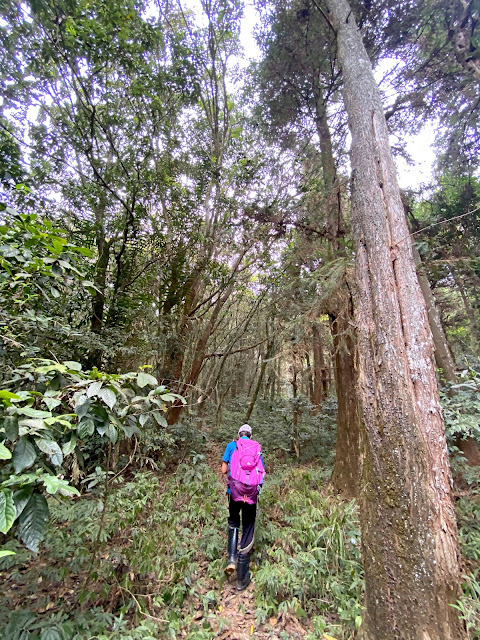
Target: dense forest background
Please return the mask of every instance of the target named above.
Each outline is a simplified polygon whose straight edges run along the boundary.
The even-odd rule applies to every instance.
[[[392,383],[377,377],[379,414],[368,418],[368,342],[363,336],[381,316],[359,311],[364,301],[359,248],[382,234],[373,221],[360,223],[363,166],[355,164],[356,107],[364,97],[349,95],[348,58],[338,25],[357,22],[369,60],[377,71],[386,70],[379,87],[393,156],[407,158],[406,140],[427,124],[436,130],[436,165],[432,183],[400,193],[406,232],[393,222],[397,240],[414,263],[434,347],[436,372],[424,407],[434,414],[438,383],[451,469],[461,557],[456,570],[458,590],[449,589],[443,632],[432,630],[430,638],[480,638],[480,321],[479,38],[477,1],[439,0],[352,2],[345,21],[337,17],[344,0],[258,0],[256,38],[262,56],[247,65],[239,37],[244,5],[238,0],[201,0],[197,3],[124,0],[38,0],[22,3],[3,1],[0,22],[0,183],[0,533],[0,629],[7,640],[275,638],[423,638],[403,594],[415,588],[405,547],[395,549],[406,564],[374,566],[373,512],[404,507],[398,447],[411,436],[396,407],[390,424],[383,399],[398,399],[408,375],[399,365]],[[267,475],[257,526],[252,588],[238,597],[224,575],[227,509],[219,467],[223,449],[249,421],[266,457]],[[444,472],[412,436],[404,451],[420,452],[410,471],[420,484],[430,463],[442,486]],[[405,623],[391,613],[397,598],[381,580],[398,570],[406,578],[397,601]],[[404,544],[418,551],[432,520],[426,515]],[[377,484],[373,452],[394,467]],[[392,458],[374,443],[385,431],[392,444]],[[394,621],[391,636],[382,629],[381,616]],[[376,350],[370,338],[378,368],[389,353]],[[387,608],[373,614],[374,592]],[[419,325],[416,302],[405,314]],[[368,577],[378,573],[378,594]]]

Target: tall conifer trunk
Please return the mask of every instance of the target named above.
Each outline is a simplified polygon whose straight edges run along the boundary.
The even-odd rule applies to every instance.
[[[359,392],[362,412],[363,482],[360,496],[363,556],[366,578],[366,613],[362,636],[367,640],[452,640],[464,637],[462,628],[452,604],[458,598],[460,571],[456,525],[451,493],[451,479],[443,424],[434,369],[433,346],[424,299],[418,284],[405,217],[388,140],[388,134],[379,92],[349,4],[346,0],[326,0],[337,36],[338,56],[344,79],[344,99],[351,133],[352,205],[357,289],[354,293],[354,309],[358,343]]]
[[[345,276],[331,295],[327,305],[327,311],[331,321],[330,326],[334,350],[333,362],[338,404],[336,455],[332,483],[336,491],[347,497],[355,497],[358,491],[360,463],[359,454],[360,421],[358,409],[356,375],[354,359],[356,346],[355,339],[350,330],[350,325],[352,318],[351,295]],[[319,82],[316,92],[316,121],[317,131],[320,141],[323,178],[328,214],[327,224],[329,245],[334,254],[341,255],[339,239],[344,233],[341,207],[340,188],[334,157],[325,99]],[[328,373],[321,352],[321,390],[313,403],[319,405],[328,392]],[[320,336],[314,325],[314,343],[321,349]]]

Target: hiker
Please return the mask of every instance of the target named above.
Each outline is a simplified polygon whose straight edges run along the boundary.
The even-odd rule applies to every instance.
[[[230,442],[227,446],[222,461],[222,474],[228,474],[228,486],[227,491],[229,502],[228,533],[228,563],[224,571],[228,577],[235,571],[235,563],[237,559],[238,532],[240,525],[240,513],[242,518],[242,535],[237,564],[237,590],[242,591],[250,584],[250,575],[249,568],[251,551],[253,547],[257,500],[261,484],[263,484],[265,473],[260,443],[251,440],[252,430],[249,424],[245,424],[240,427],[238,434],[238,440]]]

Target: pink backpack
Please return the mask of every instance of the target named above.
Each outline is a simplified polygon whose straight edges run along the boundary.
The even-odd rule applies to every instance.
[[[233,501],[242,501],[251,504],[256,504],[259,491],[259,486],[264,482],[265,471],[261,456],[261,445],[256,441],[244,438],[239,438],[236,443],[236,447],[230,462],[230,467],[229,484]]]

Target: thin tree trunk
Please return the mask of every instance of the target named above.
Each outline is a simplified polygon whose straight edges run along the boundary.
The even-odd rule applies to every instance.
[[[314,360],[314,379],[312,399],[312,404],[314,405],[313,412],[314,415],[318,414],[324,395],[324,390],[325,382],[324,378],[325,374],[325,365],[323,353],[323,347],[318,323],[313,323],[312,328],[312,336]]]
[[[307,377],[307,386],[308,392],[305,394],[309,399],[311,403],[313,402],[314,392],[314,387],[313,380],[314,380],[312,367],[309,354],[307,349],[305,356],[306,367]],[[307,348],[308,350],[308,345]]]
[[[366,613],[362,632],[365,640],[456,640],[465,636],[453,604],[459,596],[460,562],[448,456],[434,368],[433,346],[425,304],[418,284],[405,217],[388,140],[388,133],[379,92],[351,8],[346,0],[326,0],[337,36],[338,56],[344,78],[344,99],[351,133],[352,199],[356,279],[354,306],[358,340],[358,365],[363,426],[362,441],[364,459],[362,492],[360,497],[363,557],[366,579]]]
[[[107,241],[105,234],[105,224],[106,196],[102,191],[99,204],[95,210],[95,229],[96,243],[98,255],[97,262],[95,266],[94,282],[96,289],[92,299],[92,313],[90,321],[90,327],[92,332],[98,334],[102,332],[104,324],[105,302],[105,293],[107,286],[107,276],[113,239]],[[101,367],[102,355],[102,349],[95,349],[89,353],[87,361],[87,368],[91,368],[95,366]]]
[[[316,127],[320,142],[320,148],[323,179],[324,186],[327,202],[327,224],[329,245],[333,251],[337,251],[339,247],[339,239],[343,234],[343,228],[342,211],[340,199],[340,189],[333,149],[327,110],[327,104],[320,81],[315,91]]]
[[[216,418],[216,428],[218,432],[222,424],[223,416],[223,409],[225,400],[230,390],[232,383],[230,382],[227,386],[224,392],[220,395],[219,400],[217,405]]]
[[[250,396],[252,394],[252,390],[254,387],[254,383],[257,375],[257,371],[259,371],[259,365],[261,358],[262,354],[261,349],[259,349],[257,354],[254,371],[250,377],[249,383],[248,385],[247,396]]]
[[[360,421],[357,394],[357,383],[354,363],[355,349],[355,339],[351,333],[349,324],[352,320],[351,295],[345,277],[330,297],[329,305],[330,326],[333,344],[333,354],[332,358],[338,403],[336,455],[332,483],[336,491],[347,497],[357,496],[358,491],[360,467]],[[316,98],[316,121],[320,144],[324,184],[328,205],[328,235],[331,247],[340,256],[339,238],[344,234],[340,192],[340,188],[333,151],[325,99],[319,86]],[[316,368],[316,397],[319,405],[327,395],[331,381],[331,368],[326,366],[319,331],[313,344],[319,349],[317,356],[319,364]]]
[[[435,347],[435,359],[439,368],[442,370],[444,378],[448,382],[455,382],[457,378],[455,363],[441,322],[440,315],[437,308],[434,296],[431,290],[429,281],[424,269],[419,252],[415,244],[412,244],[412,251],[417,271],[417,275],[419,283],[426,305],[430,327]]]
[[[245,418],[245,422],[247,423],[252,413],[256,403],[258,396],[263,380],[267,364],[269,360],[273,354],[274,343],[273,339],[269,338],[267,343],[267,347],[265,355],[262,361],[258,378],[257,383],[247,410]],[[267,335],[268,337],[268,330]]]
[[[351,296],[345,282],[344,286],[339,287],[336,297],[336,312],[330,314],[330,320],[334,351],[334,370],[338,403],[336,452],[334,469],[332,475],[332,484],[336,491],[347,498],[358,496],[361,470],[360,432],[361,428],[357,389],[358,383],[355,366],[356,342],[352,329],[353,321],[353,305]]]
[[[276,383],[276,397],[281,398],[282,396],[282,359],[280,355],[275,361],[275,365],[276,377],[275,375]]]
[[[299,410],[297,402],[298,388],[297,378],[298,374],[298,369],[297,362],[295,356],[294,361],[292,368],[292,380],[291,380],[293,400],[293,411],[292,422],[293,426],[292,441],[292,445],[291,449],[296,458],[299,458],[299,435],[298,426]]]
[[[468,298],[463,281],[461,277],[454,268],[450,267],[450,271],[462,299],[463,303],[470,327],[470,345],[473,351],[478,355],[480,354],[480,347],[479,349],[480,342],[478,333],[477,320],[473,309]]]
[[[456,383],[458,380],[455,364],[441,320],[439,315],[434,296],[431,290],[429,282],[422,265],[420,255],[416,246],[413,244],[412,249],[417,271],[420,286],[426,303],[429,321],[435,348],[435,358],[437,365],[443,372],[443,376],[447,382]],[[480,451],[476,440],[472,437],[463,437],[460,435],[455,438],[454,444],[462,453],[470,466],[480,465]],[[450,392],[454,393],[453,388]]]

